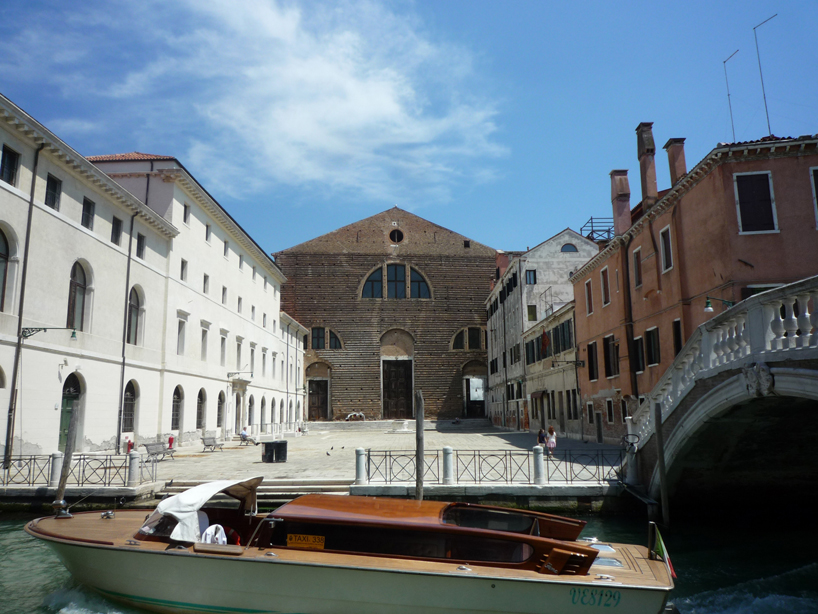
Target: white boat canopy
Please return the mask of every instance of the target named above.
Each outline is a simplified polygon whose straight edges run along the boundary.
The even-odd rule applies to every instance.
[[[156,506],[156,512],[176,519],[178,523],[171,533],[171,538],[178,541],[194,542],[199,541],[200,531],[199,517],[198,512],[211,498],[220,493],[226,494],[242,502],[245,513],[250,514],[257,514],[256,490],[263,480],[263,476],[259,476],[241,480],[225,480],[215,481],[199,485],[163,500]]]

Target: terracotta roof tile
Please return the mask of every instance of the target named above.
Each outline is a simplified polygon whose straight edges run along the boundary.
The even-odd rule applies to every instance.
[[[86,159],[92,162],[127,161],[139,161],[162,160],[175,160],[175,157],[135,152],[129,152],[131,153],[114,154],[94,156],[88,156]]]

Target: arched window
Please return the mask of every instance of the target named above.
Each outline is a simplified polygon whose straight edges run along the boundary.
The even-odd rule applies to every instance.
[[[342,345],[339,338],[334,332],[330,330],[329,333],[329,349],[342,349]]]
[[[562,252],[578,252],[578,251],[577,247],[573,244],[569,243],[567,243],[562,246],[561,251]]]
[[[373,271],[364,284],[362,295],[362,298],[382,298],[382,269],[378,268],[377,270]]]
[[[129,433],[134,432],[135,428],[135,410],[137,394],[133,381],[129,381],[125,389],[123,406],[122,427],[122,431]]]
[[[262,397],[260,408],[260,423],[262,426],[262,431],[266,433],[266,399]]]
[[[223,425],[225,398],[224,392],[220,392],[218,397],[217,406],[217,428],[221,428]]]
[[[278,418],[279,423],[284,422],[285,420],[284,411],[284,401],[283,398],[280,402],[280,406]]]
[[[8,241],[4,233],[0,229],[0,311],[4,311],[5,290],[8,268],[8,262],[10,254]]]
[[[67,327],[82,331],[87,284],[86,286],[86,274],[82,266],[79,262],[75,262],[72,268],[71,273],[68,306]]]
[[[171,430],[179,430],[183,398],[183,392],[180,386],[177,386],[174,390],[173,394],[172,405],[171,426]]]
[[[411,270],[411,298],[430,299],[430,294],[428,284],[421,274],[413,268]]]
[[[249,399],[248,408],[248,425],[254,425],[254,397],[251,395]]]
[[[140,301],[138,293],[135,288],[132,288],[129,295],[128,315],[127,334],[127,343],[134,345],[138,345],[137,344],[139,330]]]
[[[197,400],[197,406],[196,429],[205,429],[206,404],[206,393],[204,389],[200,389]]]
[[[465,349],[464,335],[464,331],[461,330],[455,335],[452,348],[455,350],[460,350]]]
[[[406,298],[405,294],[405,266],[402,264],[389,264],[387,267],[387,297],[402,299]]]

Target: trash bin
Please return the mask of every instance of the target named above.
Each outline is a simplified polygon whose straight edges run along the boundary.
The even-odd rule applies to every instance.
[[[278,440],[274,442],[275,446],[275,462],[287,462],[287,440]]]
[[[268,442],[263,442],[262,458],[262,462],[269,463],[275,462],[275,441],[270,441]]]
[[[279,462],[286,462],[287,458],[287,440],[277,440],[273,441],[263,442],[262,458],[262,462],[270,463]]]

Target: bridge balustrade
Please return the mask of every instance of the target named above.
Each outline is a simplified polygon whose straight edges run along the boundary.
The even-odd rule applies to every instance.
[[[781,361],[818,358],[818,276],[758,294],[737,304],[698,327],[671,365],[632,417],[634,431],[644,443],[655,431],[653,404],[660,403],[663,423],[700,379],[711,377],[720,372],[744,367],[748,385],[765,394],[772,382],[767,364]]]

